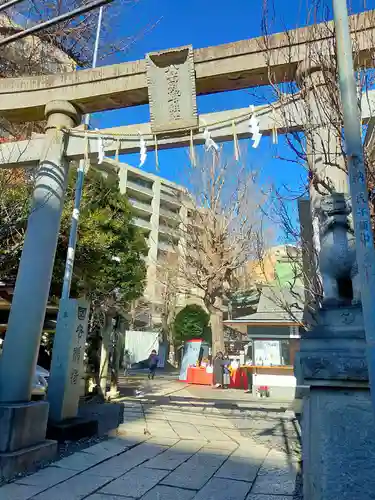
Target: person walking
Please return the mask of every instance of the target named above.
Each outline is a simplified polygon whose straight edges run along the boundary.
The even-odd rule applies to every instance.
[[[148,379],[154,379],[156,370],[159,360],[156,350],[152,350],[148,360],[149,366],[149,370]]]

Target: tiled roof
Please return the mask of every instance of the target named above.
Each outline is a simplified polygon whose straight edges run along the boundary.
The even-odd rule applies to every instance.
[[[261,323],[274,322],[279,323],[302,322],[303,316],[304,292],[303,288],[295,287],[292,292],[290,288],[268,287],[263,287],[256,313],[250,315],[237,318],[233,320],[227,320],[226,323],[243,322]]]

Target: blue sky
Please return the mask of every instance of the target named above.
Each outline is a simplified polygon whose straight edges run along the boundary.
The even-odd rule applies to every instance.
[[[220,0],[139,0],[138,4],[125,8],[114,29],[119,30],[126,36],[138,35],[145,25],[159,21],[154,28],[132,46],[130,51],[117,57],[117,62],[140,59],[148,52],[189,44],[196,48],[221,44],[262,35],[261,25],[263,0],[232,0],[232,2]],[[265,185],[286,186],[293,192],[300,192],[306,178],[304,169],[297,165],[275,159],[275,155],[291,156],[281,137],[277,149],[268,138],[263,138],[258,149],[248,148],[247,160],[257,168],[262,168],[262,180]],[[308,9],[312,2],[307,0],[274,0],[275,15],[270,14],[271,23],[269,31],[277,32],[312,23],[313,19],[308,20]],[[261,102],[262,89],[257,90],[252,89],[198,97],[198,108],[200,113],[244,107]],[[149,121],[148,105],[131,108],[101,113],[93,116],[93,127],[108,127]],[[183,183],[182,167],[188,163],[188,155],[186,149],[159,151],[160,175],[175,182]],[[154,153],[150,152],[143,168],[147,171],[156,173]],[[363,0],[351,0],[349,8],[353,13],[363,10]],[[139,155],[127,155],[121,160],[138,167]],[[321,4],[329,7],[330,12],[331,0],[321,0]],[[230,152],[234,145],[227,143],[226,148]],[[291,202],[291,210],[294,210],[295,202]]]

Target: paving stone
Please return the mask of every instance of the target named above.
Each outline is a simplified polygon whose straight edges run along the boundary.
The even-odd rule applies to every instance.
[[[128,436],[135,434],[144,434],[144,433],[146,426],[145,420],[141,422],[137,421],[125,421],[124,423],[120,424],[118,428],[118,432],[120,435],[124,434]]]
[[[231,441],[231,438],[220,430],[215,427],[205,425],[207,426],[198,426],[199,433],[206,439],[210,440],[211,441]]]
[[[199,432],[196,427],[190,424],[186,423],[178,423],[172,422],[171,425],[172,428],[181,439],[197,439],[202,438],[202,436]]]
[[[86,498],[89,500],[125,500],[133,497],[127,497],[115,495],[109,495],[96,493]]]
[[[152,488],[169,473],[167,471],[152,469],[148,469],[142,466],[133,469],[121,477],[105,486],[100,492],[101,493],[116,495],[128,495],[130,492],[132,498],[140,498]]]
[[[167,420],[167,416],[164,413],[160,412],[147,412],[145,416],[147,421],[151,421],[154,420],[158,421],[159,420],[163,420],[163,421]]]
[[[45,488],[34,486],[30,486],[15,484],[7,484],[0,487],[0,500],[28,500]]]
[[[252,482],[255,480],[258,471],[264,460],[267,455],[268,451],[265,447],[255,445],[249,449],[246,447],[242,446],[235,451],[215,474],[216,477],[237,480]]]
[[[225,429],[224,431],[226,435],[228,435],[232,441],[234,441],[240,444],[243,442],[244,438],[243,433],[237,429]],[[246,438],[244,439],[248,439],[250,438]],[[255,441],[253,441],[254,443],[255,445]]]
[[[126,408],[125,407],[122,414],[124,418],[127,417],[131,416],[135,418],[136,419],[142,418],[144,417],[144,413],[142,409]]]
[[[174,438],[169,438],[161,436],[154,436],[156,437],[151,437],[148,441],[148,443],[157,444],[159,444],[165,446],[173,446],[181,440],[178,437]]]
[[[199,428],[201,426],[207,426],[209,425],[209,421],[206,417],[198,415],[194,415],[188,414],[190,415],[185,415],[186,421],[187,421],[191,424],[195,425],[196,426]]]
[[[235,427],[234,423],[232,422],[227,419],[221,418],[223,419],[218,419],[216,418],[212,419],[208,418],[209,425],[211,425],[219,428],[220,429],[234,429]]]
[[[155,422],[157,421],[153,421],[152,424],[147,424],[147,429],[152,436],[162,436],[168,438],[179,438],[178,434],[174,431],[170,425],[161,421]]]
[[[106,477],[117,478],[124,474],[133,468],[152,458],[166,450],[168,448],[164,446],[146,442],[128,451],[121,455],[112,458],[98,465],[90,470],[91,473]]]
[[[210,449],[216,450],[219,449],[224,450],[228,450],[232,452],[240,446],[237,442],[230,440],[226,441],[213,441],[205,443],[205,448]]]
[[[128,450],[129,446],[125,442],[120,439],[111,439],[97,444],[90,447],[85,450],[85,452],[93,454],[97,457],[101,457],[102,460],[115,456]]]
[[[125,412],[122,416],[122,421],[125,422],[133,422],[144,421],[144,417],[143,413],[141,414],[135,414],[131,412]]]
[[[181,464],[186,461],[202,447],[202,443],[195,443],[189,446],[184,441],[180,441],[177,445],[173,446],[163,453],[145,463],[145,467],[157,469],[172,470],[176,469]]]
[[[145,418],[143,414],[136,415],[132,413],[127,413],[123,415],[121,423],[125,423],[129,424],[131,423],[138,424],[136,423],[142,424],[145,422]]]
[[[74,470],[67,469],[51,466],[49,466],[31,475],[24,477],[20,479],[14,483],[19,484],[34,486],[42,486],[42,489],[46,489],[70,478],[77,474],[78,472]]]
[[[139,411],[143,412],[143,405],[139,402],[140,403],[135,403],[123,405],[123,411],[131,411],[129,410],[135,411]]]
[[[217,478],[212,478],[199,492],[194,498],[194,500],[245,500],[246,497],[251,487],[251,483],[240,481]]]
[[[98,457],[91,453],[77,452],[70,456],[66,457],[59,461],[54,464],[57,467],[78,471],[80,472],[86,470],[91,467],[94,466],[102,461],[102,457]]]
[[[164,414],[166,417],[171,423],[176,422],[185,423],[189,422],[190,424],[190,415],[188,415],[184,412],[165,412]]]
[[[142,500],[189,500],[196,496],[196,491],[177,488],[159,485],[150,490],[144,497],[143,495]]]
[[[292,460],[284,453],[272,450],[268,455],[259,471],[253,487],[252,493],[278,495],[293,495],[295,489],[295,485],[298,468],[298,463]]]
[[[35,500],[80,500],[99,489],[102,486],[113,478],[107,477],[102,477],[89,473],[91,471],[86,471],[54,487],[35,496]]]
[[[139,434],[132,436],[119,435],[112,439],[116,439],[119,443],[119,446],[123,446],[129,449],[146,441],[150,438],[149,436],[144,434],[141,435]],[[90,447],[89,450],[91,449]]]
[[[167,430],[172,430],[172,428],[170,424],[167,420],[155,419],[150,419],[149,427],[153,427],[164,430],[169,431]]]
[[[283,496],[276,495],[278,496],[273,495],[269,495],[255,494],[250,493],[246,498],[246,500],[293,500],[293,496],[287,496],[281,495]]]
[[[218,454],[215,450],[203,448],[186,462],[182,464],[167,477],[162,482],[163,484],[173,486],[190,489],[194,489],[198,490],[203,487],[206,482],[212,477],[226,459],[230,452],[227,451],[222,454]]]

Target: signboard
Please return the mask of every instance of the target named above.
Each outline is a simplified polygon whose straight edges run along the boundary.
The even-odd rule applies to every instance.
[[[83,375],[85,346],[87,334],[89,313],[89,302],[83,300],[69,299],[61,299],[56,329],[52,360],[50,380],[48,390],[48,400],[50,404],[49,418],[53,421],[58,422],[68,418],[73,418],[77,416],[81,379]]]
[[[179,379],[181,381],[187,381],[187,376],[188,366],[195,365],[199,358],[200,349],[202,344],[202,340],[192,340],[186,342],[184,347],[184,351],[183,358],[181,364],[180,374]]]
[[[254,353],[255,365],[262,366],[269,366],[273,365],[276,366],[280,366],[281,364],[280,345],[280,341],[276,340],[255,340],[254,343]]]
[[[249,340],[259,338],[273,338],[277,337],[284,338],[288,338],[290,335],[290,327],[282,325],[277,326],[259,325],[247,325],[247,335]]]
[[[151,129],[154,134],[194,129],[198,127],[195,80],[194,59],[192,45],[164,51],[146,54],[147,81],[150,107]]]

